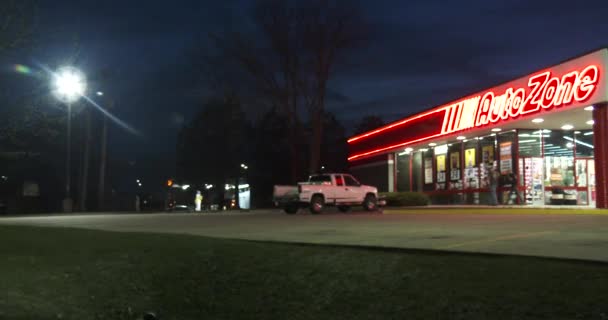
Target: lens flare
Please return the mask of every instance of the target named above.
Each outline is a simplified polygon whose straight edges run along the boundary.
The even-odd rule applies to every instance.
[[[32,70],[28,67],[24,65],[20,64],[16,64],[15,66],[14,64],[14,69],[17,73],[26,74],[28,74],[26,75],[32,74]]]

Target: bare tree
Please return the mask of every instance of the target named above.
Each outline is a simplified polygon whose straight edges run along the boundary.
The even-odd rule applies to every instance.
[[[309,2],[308,7],[303,8],[301,21],[303,25],[303,50],[306,60],[303,64],[302,69],[308,72],[302,77],[301,88],[310,119],[311,131],[309,172],[315,172],[320,169],[320,159],[325,109],[326,93],[332,73],[339,58],[361,43],[363,39],[363,23],[357,8],[348,2],[320,0]]]
[[[0,6],[0,54],[19,47],[27,43],[31,36],[35,25],[35,18],[33,1],[25,0],[3,0]]]
[[[299,160],[297,144],[300,129],[299,124],[298,108],[299,96],[297,90],[299,81],[298,74],[299,70],[298,55],[299,48],[296,19],[296,11],[288,6],[282,1],[259,1],[253,9],[253,20],[263,33],[265,46],[259,46],[257,39],[239,32],[233,32],[221,36],[211,35],[216,47],[220,49],[220,55],[230,61],[237,61],[243,70],[252,77],[255,88],[267,102],[286,116],[289,129],[289,138],[290,170],[291,182],[296,182],[298,175]],[[233,84],[228,83],[229,88],[220,88],[227,91],[232,90]],[[216,81],[226,84],[226,80],[220,81]],[[218,61],[212,61],[214,66]]]
[[[373,115],[368,115],[364,117],[356,124],[354,132],[355,135],[361,134],[378,128],[384,125],[384,121],[379,116]]]
[[[361,38],[361,19],[351,2],[318,0],[303,4],[295,1],[259,0],[253,8],[253,21],[258,27],[261,35],[251,35],[235,32],[222,36],[214,36],[215,43],[228,58],[238,61],[245,71],[254,78],[258,91],[268,98],[272,105],[285,115],[290,129],[289,134],[292,183],[298,176],[298,141],[301,134],[299,114],[301,106],[305,106],[307,111],[312,130],[310,144],[309,173],[319,170],[320,153],[323,131],[323,116],[325,109],[325,98],[329,80],[338,57],[357,44]]]

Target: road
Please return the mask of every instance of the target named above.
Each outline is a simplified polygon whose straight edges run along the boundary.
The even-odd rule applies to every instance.
[[[371,214],[356,212],[345,214],[335,212],[319,215],[302,214],[286,215],[274,210],[238,213],[168,214],[116,214],[16,217],[0,218],[0,224],[10,224],[86,228],[113,231],[176,233],[239,239],[330,244],[365,245],[374,246],[524,255],[594,260],[608,262],[608,215],[564,214],[507,214],[445,213],[429,211],[400,214]]]

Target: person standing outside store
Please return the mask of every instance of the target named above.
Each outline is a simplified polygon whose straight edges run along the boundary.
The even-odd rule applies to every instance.
[[[488,181],[490,196],[490,205],[494,206],[498,205],[497,195],[497,191],[499,174],[495,167],[491,167],[488,176]]]
[[[201,207],[203,199],[203,197],[200,190],[197,190],[195,197],[195,210],[196,212],[200,212],[201,211]]]
[[[510,184],[510,189],[507,200],[507,204],[509,203],[511,199],[513,194],[517,195],[516,196],[514,200],[515,205],[516,204],[523,204],[523,201],[518,191],[518,183],[517,176],[512,172],[510,172],[507,176],[507,183]]]

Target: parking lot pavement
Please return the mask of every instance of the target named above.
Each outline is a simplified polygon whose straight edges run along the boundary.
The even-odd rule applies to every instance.
[[[238,239],[314,243],[319,244],[343,244],[474,252],[512,254],[608,261],[608,215],[532,214],[476,214],[474,209],[469,213],[442,214],[431,210],[417,211],[398,214],[372,214],[360,212],[340,213],[332,211],[326,214],[312,215],[305,213],[286,215],[277,210],[262,210],[243,212],[214,213],[100,214],[0,218],[0,224],[72,227],[120,231],[178,233]]]

